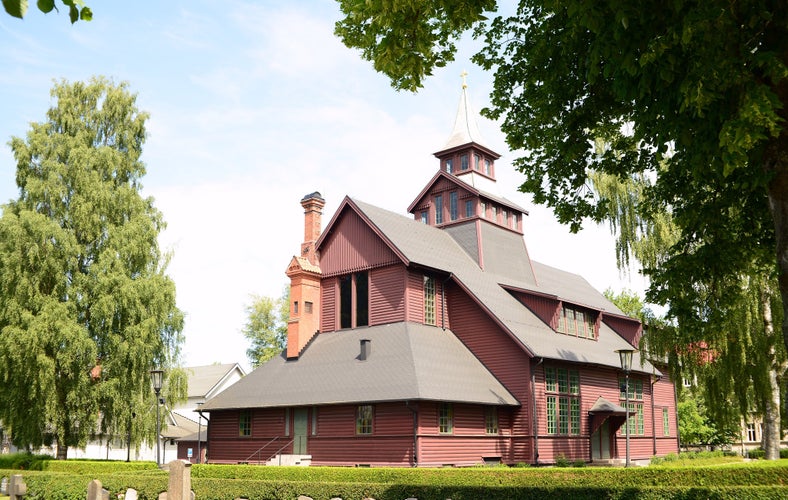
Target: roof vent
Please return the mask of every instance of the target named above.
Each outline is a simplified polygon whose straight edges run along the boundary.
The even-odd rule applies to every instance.
[[[371,353],[371,339],[360,339],[360,353],[358,359],[364,362],[368,358]]]

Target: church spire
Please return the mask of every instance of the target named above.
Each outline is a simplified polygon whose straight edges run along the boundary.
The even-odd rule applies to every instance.
[[[462,90],[452,133],[442,150],[446,150],[471,143],[475,143],[484,147],[484,141],[479,130],[477,120],[477,115],[470,102],[467,90],[468,85],[466,79],[468,73],[464,70],[460,75],[462,79]]]

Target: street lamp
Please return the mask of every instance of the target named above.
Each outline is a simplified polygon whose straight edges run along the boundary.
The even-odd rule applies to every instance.
[[[150,377],[152,385],[156,395],[157,418],[156,435],[156,444],[157,442],[156,454],[157,466],[161,466],[160,459],[160,422],[159,399],[160,392],[162,387],[163,377],[163,370],[155,369],[150,371]]]
[[[201,453],[201,426],[202,414],[200,409],[204,402],[197,402],[198,422],[198,432],[197,436],[198,442],[198,452],[197,463],[200,465],[202,456]]]
[[[625,383],[626,419],[625,423],[626,457],[625,467],[630,467],[630,434],[629,385],[629,375],[631,368],[633,355],[636,350],[632,349],[620,349],[615,351],[619,354],[621,367],[625,374]]]

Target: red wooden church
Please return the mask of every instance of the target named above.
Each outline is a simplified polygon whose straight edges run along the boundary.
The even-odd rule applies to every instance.
[[[287,350],[202,406],[211,416],[208,431],[208,458],[212,463],[304,463],[345,466],[461,466],[485,463],[554,463],[560,455],[569,460],[604,461],[624,458],[625,391],[617,350],[636,347],[642,331],[639,321],[626,316],[580,276],[531,261],[523,239],[525,209],[495,194],[495,161],[500,156],[482,143],[464,87],[454,129],[448,143],[436,154],[441,168],[408,207],[410,218],[346,197],[321,234],[321,212],[325,201],[315,192],[300,200],[305,212],[305,234],[300,255],[293,257],[286,271],[291,280],[291,307]],[[674,385],[665,372],[635,354],[629,383],[631,456],[634,461],[679,451]]]

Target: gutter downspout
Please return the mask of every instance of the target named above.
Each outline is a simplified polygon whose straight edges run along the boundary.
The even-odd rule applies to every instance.
[[[533,399],[533,420],[534,442],[534,452],[533,461],[534,465],[539,465],[538,436],[538,420],[536,395],[535,376],[536,369],[544,362],[544,358],[539,358],[538,362],[533,367],[531,373],[532,401]]]
[[[652,423],[653,445],[653,455],[656,456],[657,454],[656,421],[655,410],[655,406],[654,391],[655,385],[658,380],[655,375],[652,374],[650,378],[651,378],[651,403]]]
[[[452,275],[450,274],[446,279],[442,281],[441,292],[441,327],[444,331],[446,328],[445,326],[446,308],[445,287],[447,282],[451,279]]]
[[[405,403],[407,408],[413,412],[413,447],[412,467],[418,467],[418,427],[418,409],[411,406],[409,401],[406,400]]]

